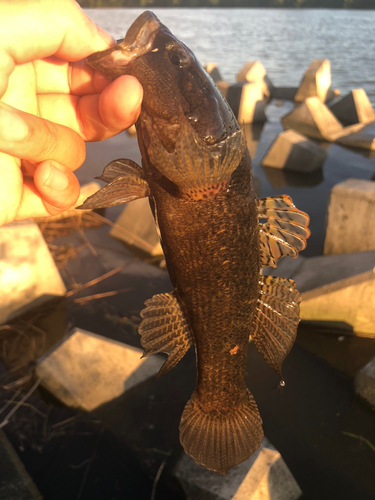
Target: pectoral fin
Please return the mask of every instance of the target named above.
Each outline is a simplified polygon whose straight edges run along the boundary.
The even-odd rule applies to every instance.
[[[282,363],[292,347],[296,337],[299,320],[299,306],[301,299],[298,291],[295,287],[295,283],[291,280],[282,278],[267,276],[260,276],[259,281],[260,288],[256,314],[252,327],[251,337],[258,350],[268,364],[282,377],[281,369]]]
[[[258,200],[258,219],[267,219],[267,221],[259,224],[260,232],[260,267],[266,267],[268,266],[276,268],[278,259],[286,255],[296,259],[299,252],[306,247],[306,239],[310,236],[310,232],[308,228],[309,220],[309,216],[305,213],[297,209],[289,196],[284,195],[280,196],[264,198]]]
[[[182,358],[193,343],[191,332],[175,295],[173,291],[172,293],[160,294],[156,295],[145,302],[146,307],[141,313],[142,321],[139,327],[139,332],[141,336],[141,344],[144,348],[144,357],[161,352],[169,353],[168,358],[159,371],[158,377],[164,374],[176,365]]]
[[[102,175],[98,179],[108,183],[108,184],[87,199],[82,205],[76,208],[83,209],[87,209],[102,208],[121,204],[145,197],[149,196],[149,188],[147,182],[144,177],[142,168],[131,160],[125,159],[119,159],[113,161],[105,167]]]

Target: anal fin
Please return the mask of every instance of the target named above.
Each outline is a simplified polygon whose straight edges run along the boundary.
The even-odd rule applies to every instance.
[[[175,294],[171,293],[159,294],[154,296],[145,302],[146,307],[141,313],[142,321],[138,330],[141,337],[141,344],[144,348],[144,357],[161,352],[169,354],[168,358],[159,371],[158,378],[175,366],[185,354],[193,343],[191,332],[183,314]]]
[[[292,347],[296,337],[299,320],[299,306],[301,299],[293,281],[288,279],[268,276],[260,276],[259,281],[259,295],[256,314],[252,326],[251,337],[256,347],[267,363],[282,377],[281,369],[282,363]]]
[[[144,177],[142,168],[131,160],[125,159],[119,159],[113,161],[105,167],[102,175],[97,179],[109,183],[87,199],[82,205],[76,208],[83,209],[91,209],[108,207],[117,205],[132,201],[141,198],[149,196],[149,189],[148,184]]]
[[[264,198],[258,200],[258,218],[267,220],[263,223],[259,223],[260,235],[260,267],[266,267],[268,266],[276,268],[278,260],[284,256],[297,257],[300,251],[306,247],[306,239],[310,236],[310,232],[308,228],[309,220],[309,216],[305,213],[297,209],[290,197],[286,195]]]

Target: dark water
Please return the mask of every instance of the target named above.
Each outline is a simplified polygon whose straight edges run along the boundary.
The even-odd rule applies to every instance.
[[[375,104],[375,67],[373,63],[373,55],[375,51],[375,11],[288,9],[162,9],[153,9],[160,20],[170,28],[172,32],[190,47],[203,64],[213,61],[218,63],[223,76],[226,80],[233,81],[236,74],[245,62],[251,60],[260,60],[265,67],[271,80],[275,86],[297,86],[303,73],[312,60],[318,58],[327,58],[331,61],[332,87],[340,89],[343,95],[353,88],[361,87],[365,89],[373,105]],[[86,13],[98,24],[107,30],[116,38],[122,38],[132,22],[144,9],[85,9]]]

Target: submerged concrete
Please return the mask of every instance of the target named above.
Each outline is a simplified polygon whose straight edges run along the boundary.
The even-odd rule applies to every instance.
[[[261,162],[263,166],[289,170],[302,173],[310,173],[321,168],[327,156],[326,150],[322,148],[304,136],[291,129],[278,135]]]
[[[225,476],[221,476],[217,473],[206,470],[203,466],[197,465],[191,457],[184,455],[177,467],[175,475],[181,484],[189,500],[296,500],[301,497],[302,492],[280,454],[268,440],[264,437],[260,449],[244,462],[230,469]]]
[[[324,255],[350,253],[371,250],[375,250],[375,182],[358,179],[348,179],[333,187],[331,194],[328,210],[328,215],[324,245]]]
[[[317,97],[322,102],[326,101],[327,94],[331,84],[331,78],[330,63],[328,59],[314,59],[306,71],[294,98],[296,102],[301,102],[310,97]]]
[[[44,239],[37,224],[33,222],[16,222],[0,228],[0,325],[58,296],[62,296],[66,293],[66,289]]]
[[[152,376],[156,375],[163,363],[163,358],[156,356],[141,359],[143,351],[133,347],[81,329],[75,329],[65,341],[39,362],[36,371],[38,377],[42,377],[41,384],[58,399],[68,406],[81,409],[85,411],[91,411],[108,402],[120,396],[130,389]]]

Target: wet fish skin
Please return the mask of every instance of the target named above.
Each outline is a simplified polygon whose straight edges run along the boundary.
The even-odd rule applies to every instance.
[[[280,373],[282,362],[292,346],[298,322],[299,296],[290,280],[261,278],[259,273],[261,265],[273,265],[283,255],[296,256],[308,237],[308,217],[296,209],[288,197],[257,201],[251,178],[251,160],[242,140],[240,128],[228,105],[189,49],[175,38],[165,26],[151,13],[144,13],[135,22],[122,42],[112,49],[90,56],[87,61],[113,79],[121,74],[132,74],[138,78],[144,89],[144,99],[140,116],[136,125],[142,160],[142,172],[120,159],[106,167],[103,176],[109,184],[86,202],[83,207],[112,205],[138,197],[149,196],[159,230],[173,289],[173,294],[160,294],[147,301],[140,330],[146,355],[165,351],[170,355],[162,369],[163,373],[173,367],[191,345],[195,344],[197,360],[197,386],[183,413],[180,426],[180,435],[185,451],[199,463],[223,474],[231,467],[245,460],[259,447],[263,435],[259,413],[245,382],[247,347],[250,333],[254,334],[254,341],[267,362]],[[268,225],[258,225],[260,215],[269,219]]]

